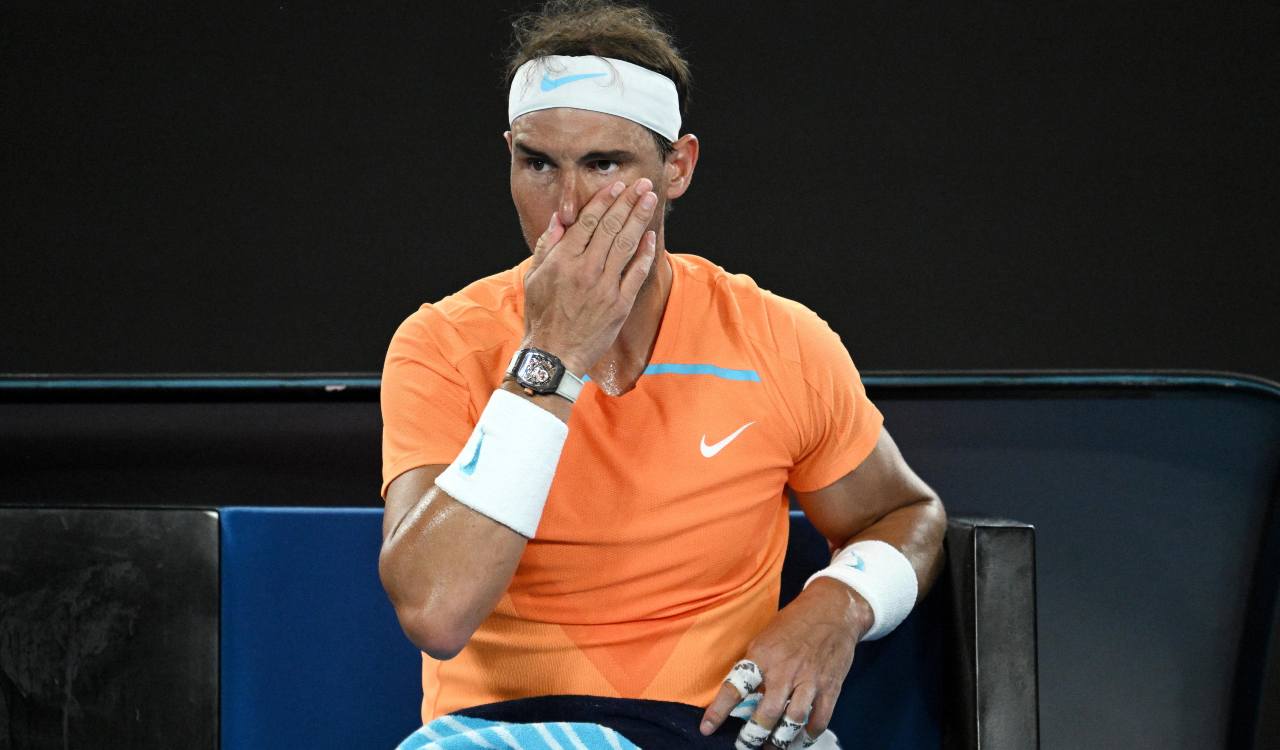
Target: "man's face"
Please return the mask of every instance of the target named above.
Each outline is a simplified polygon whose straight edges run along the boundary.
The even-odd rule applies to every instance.
[[[642,177],[649,177],[659,201],[648,229],[659,230],[667,197],[663,165],[652,136],[644,127],[622,118],[598,112],[567,108],[555,108],[527,113],[516,119],[506,137],[511,153],[510,180],[511,192],[526,243],[531,250],[547,227],[553,212],[559,212],[561,221],[567,225],[576,221],[578,212],[596,192],[618,180],[630,184]]]

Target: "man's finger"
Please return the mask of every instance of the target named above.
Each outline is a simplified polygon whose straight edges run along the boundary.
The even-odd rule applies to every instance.
[[[755,711],[740,731],[734,747],[738,750],[753,750],[762,746],[772,733],[787,708],[792,689],[791,684],[779,683],[767,688]]]
[[[648,225],[654,214],[658,199],[657,194],[650,189],[639,197],[625,223],[614,239],[605,261],[605,273],[615,278],[621,274],[626,265],[640,248]]]
[[[559,221],[558,212],[553,212],[548,227],[539,238],[535,246],[530,271],[534,270],[544,261],[550,250],[564,234],[564,227]]]
[[[836,696],[823,693],[818,694],[815,700],[809,716],[809,721],[804,730],[810,738],[816,739],[825,732],[833,713],[838,692],[838,687]]]
[[[574,253],[579,254],[584,252],[602,218],[608,209],[614,204],[615,200],[627,188],[623,182],[618,181],[600,189],[579,212],[576,221],[568,226],[562,241],[575,248]]]
[[[640,178],[619,195],[601,218],[587,247],[587,254],[598,263],[598,269],[604,269],[616,240],[622,231],[628,226],[630,217],[634,214],[645,195],[652,192],[652,182],[647,178]],[[632,240],[638,240],[643,228],[643,223],[633,234]]]
[[[622,273],[620,281],[620,291],[625,301],[633,302],[645,280],[648,276],[656,255],[656,232],[651,230],[644,234],[639,247]]]
[[[802,683],[795,688],[782,718],[775,726],[769,740],[770,745],[781,750],[787,750],[798,737],[809,718],[810,710],[816,695],[816,688],[810,683]]]
[[[718,729],[733,708],[737,705],[741,698],[737,689],[728,683],[723,683],[715,698],[705,711],[700,726],[700,732],[704,735],[710,735]]]
[[[771,733],[771,728],[761,725],[754,716],[744,724],[735,740],[735,750],[756,750],[762,747]]]

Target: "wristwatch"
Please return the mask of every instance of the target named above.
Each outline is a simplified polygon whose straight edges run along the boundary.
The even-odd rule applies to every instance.
[[[506,372],[529,394],[556,394],[572,402],[576,400],[583,387],[583,380],[567,370],[559,358],[548,352],[535,348],[527,348],[516,351]]]

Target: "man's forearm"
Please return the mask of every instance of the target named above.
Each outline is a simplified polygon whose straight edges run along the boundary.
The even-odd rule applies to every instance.
[[[853,536],[836,545],[837,550],[859,541],[877,540],[891,545],[906,557],[917,577],[917,602],[923,598],[936,579],[941,567],[941,549],[946,527],[946,514],[938,496],[929,496],[891,512]],[[837,607],[847,615],[855,638],[861,638],[874,624],[874,614],[865,598],[849,586],[833,578],[818,578],[805,588],[803,595],[810,598],[820,597],[824,606]]]
[[[524,536],[462,503],[433,483],[420,487],[420,497],[396,524],[384,541],[379,561],[379,573],[404,629],[416,646],[437,658],[450,658],[461,649],[481,622],[491,613],[510,583],[528,541]],[[566,422],[573,404],[557,396],[528,396],[513,382],[507,381],[502,388],[525,398]]]
[[[941,550],[946,530],[946,514],[941,501],[935,494],[892,511],[841,544],[838,549],[858,541],[876,540],[885,542],[893,546],[905,556],[916,573],[918,584],[917,602],[923,598],[935,581],[941,568],[942,560]]]
[[[527,542],[524,537],[458,502],[434,485],[410,512],[393,537],[384,542],[379,568],[383,584],[405,631],[418,648],[438,659],[449,659],[464,647],[472,632],[494,608],[511,580]]]

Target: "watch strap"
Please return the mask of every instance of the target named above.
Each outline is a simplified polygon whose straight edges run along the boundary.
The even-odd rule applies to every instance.
[[[563,376],[556,389],[555,393],[573,403],[577,400],[584,385],[584,381],[571,372],[566,368]]]

